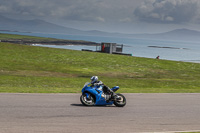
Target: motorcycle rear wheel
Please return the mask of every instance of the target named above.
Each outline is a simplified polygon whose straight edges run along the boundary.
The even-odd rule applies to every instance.
[[[80,96],[80,100],[83,105],[88,106],[92,106],[96,103],[95,102],[94,96],[90,95],[89,98],[90,96],[89,100],[86,95],[87,94],[83,94]]]
[[[118,107],[124,107],[126,104],[126,99],[123,95],[118,93],[117,96],[121,99],[119,100],[116,99],[114,102],[114,105]]]

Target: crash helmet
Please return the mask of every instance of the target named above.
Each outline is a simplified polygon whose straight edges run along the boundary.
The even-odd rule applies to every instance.
[[[92,76],[91,79],[91,83],[96,83],[94,82],[98,81],[98,76]]]

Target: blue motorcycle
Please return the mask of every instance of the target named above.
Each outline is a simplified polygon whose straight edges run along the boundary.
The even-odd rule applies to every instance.
[[[118,107],[122,107],[126,105],[126,99],[122,94],[118,93],[117,92],[114,98],[111,97],[111,94],[107,93],[106,94],[103,90],[103,86],[102,85],[98,86],[90,86],[90,84],[92,84],[87,82],[84,86],[82,90],[82,94],[80,98],[81,103],[86,106],[101,105],[111,105],[113,104]],[[120,88],[117,86],[114,87],[110,89],[114,92],[115,92]],[[108,99],[109,96],[109,100],[105,100]]]

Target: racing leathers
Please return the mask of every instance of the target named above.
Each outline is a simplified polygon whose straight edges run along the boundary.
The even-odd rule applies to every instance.
[[[104,88],[102,88],[104,95],[105,93],[105,98],[107,102],[111,99],[114,99],[116,95],[108,86],[104,85],[102,81],[97,81],[93,83],[91,83],[93,87],[94,86],[100,86],[98,87],[102,86]]]

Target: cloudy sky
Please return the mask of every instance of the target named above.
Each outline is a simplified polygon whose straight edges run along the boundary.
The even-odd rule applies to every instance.
[[[69,27],[85,30],[98,30],[111,32],[134,33],[156,33],[168,31],[179,28],[186,28],[191,29],[200,30],[200,0],[0,0],[0,15],[12,18],[19,19],[41,19],[50,22]]]

